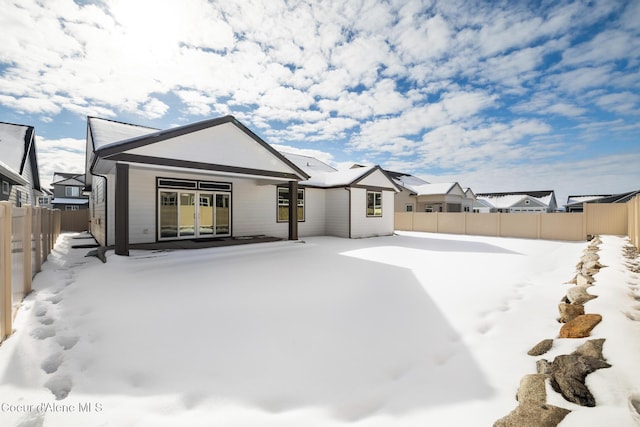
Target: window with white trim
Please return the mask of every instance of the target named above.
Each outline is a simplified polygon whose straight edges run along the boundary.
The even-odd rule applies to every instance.
[[[413,212],[413,204],[406,204],[405,207],[405,212]]]
[[[286,187],[277,187],[277,222],[287,222],[289,219],[289,189]],[[298,189],[297,211],[298,218],[298,222],[304,221],[305,215],[304,203],[305,193],[304,189]]]
[[[79,210],[79,206],[75,205],[66,205],[65,207],[65,211],[77,211]]]
[[[80,195],[80,188],[78,187],[69,186],[65,186],[65,197],[79,197]]]
[[[2,194],[7,195],[9,195],[11,191],[11,186],[9,182],[7,181],[2,181]]]
[[[367,217],[382,217],[382,192],[376,191],[367,191],[366,195],[367,205]]]

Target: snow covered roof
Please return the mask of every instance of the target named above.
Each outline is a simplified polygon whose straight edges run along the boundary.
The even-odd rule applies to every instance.
[[[508,208],[518,203],[526,198],[534,199],[543,204],[549,207],[552,203],[552,199],[555,202],[553,190],[545,190],[543,191],[530,191],[491,193],[480,193],[476,194],[477,199],[481,199],[486,201],[496,208]]]
[[[336,170],[328,172],[315,172],[308,180],[300,182],[300,184],[322,187],[332,187],[345,185],[349,185],[373,171],[377,167],[373,166],[367,166],[344,170]]]
[[[19,174],[24,157],[25,147],[25,138],[28,130],[33,128],[29,126],[7,123],[0,123],[0,151],[3,163]]]
[[[54,204],[78,204],[76,205],[88,204],[88,198],[59,198],[57,197],[52,200],[53,205]]]
[[[2,175],[14,184],[25,185],[27,184],[27,181],[21,177],[19,173],[4,163],[4,162],[0,161],[0,175]]]
[[[511,195],[489,196],[478,196],[477,199],[484,202],[490,206],[497,208],[508,208],[513,206],[519,203],[525,199],[532,199],[536,200],[542,204],[549,206],[551,199],[551,195],[546,196],[541,198],[534,197],[524,194],[509,194]]]
[[[94,117],[89,117],[88,121],[91,133],[93,139],[94,149],[97,150],[113,144],[114,145],[133,138],[154,133],[159,131],[158,129],[120,122]]]
[[[582,203],[599,199],[605,197],[609,197],[612,195],[579,195],[581,196],[570,195],[567,200],[567,204],[580,203]]]
[[[415,186],[412,186],[410,189],[419,196],[422,195],[441,195],[449,193],[450,191],[456,184],[455,182],[450,183],[432,183]]]
[[[313,176],[315,174],[325,172],[334,172],[338,170],[325,163],[313,157],[309,156],[302,155],[284,152],[279,152],[284,156],[293,163],[299,168],[306,172],[309,176]]]
[[[21,175],[24,171],[24,166],[28,160],[31,167],[32,177],[27,177],[25,182],[20,182],[21,185],[28,185],[31,178],[31,185],[35,191],[40,191],[40,182],[35,144],[35,132],[33,126],[23,125],[10,123],[0,122],[0,155],[5,168],[9,168],[15,174]]]

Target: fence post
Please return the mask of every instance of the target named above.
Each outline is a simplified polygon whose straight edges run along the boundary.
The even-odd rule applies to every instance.
[[[3,215],[1,219],[2,223],[0,226],[2,239],[0,243],[0,265],[2,269],[0,280],[0,310],[1,322],[0,340],[11,334],[12,328],[12,297],[11,268],[12,264],[11,259],[12,245],[12,222],[11,203],[7,201],[0,202],[0,206]]]
[[[27,205],[25,215],[23,235],[23,253],[24,289],[24,294],[25,296],[31,292],[32,278],[32,209],[32,205]]]
[[[34,273],[36,274],[41,271],[42,259],[42,207],[35,207],[33,210],[34,219],[33,217],[33,233],[35,241],[35,266]]]

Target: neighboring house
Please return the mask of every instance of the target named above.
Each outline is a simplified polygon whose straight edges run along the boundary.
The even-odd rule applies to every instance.
[[[525,213],[554,212],[558,209],[554,190],[546,191],[528,191],[505,193],[478,193],[476,196],[476,201],[473,208],[475,212],[480,212]]]
[[[616,194],[598,195],[572,195],[568,197],[567,204],[564,205],[567,212],[583,212],[583,203],[625,203],[627,202],[640,193],[640,190],[639,190],[629,192]]]
[[[9,201],[17,207],[28,205],[36,205],[38,198],[43,194],[40,185],[35,140],[35,129],[31,126],[0,122],[0,200]]]
[[[430,183],[414,176],[397,172],[385,171],[390,175],[401,190],[396,196],[395,201],[395,212],[468,212],[472,211],[475,196],[470,189],[463,189],[457,182],[447,183]]]
[[[83,190],[85,186],[85,174],[55,172],[52,183],[53,191],[53,199],[51,202],[55,209],[66,210],[76,210],[87,209],[89,200],[88,196],[83,195]]]
[[[52,209],[53,207],[52,201],[53,199],[53,191],[42,187],[41,192],[42,194],[38,197],[38,201],[37,205],[41,207],[46,208]]]
[[[299,235],[331,235],[347,237],[361,237],[393,233],[393,212],[384,209],[385,204],[392,204],[393,184],[379,167],[366,168],[345,178],[337,171],[315,171],[311,164],[299,166],[277,151],[232,116],[226,116],[166,130],[160,130],[92,117],[87,118],[86,190],[90,192],[90,211],[91,233],[102,246],[115,245],[116,253],[127,254],[131,244],[150,243],[172,240],[266,235],[282,238],[297,239]],[[316,181],[305,169],[316,173]]]

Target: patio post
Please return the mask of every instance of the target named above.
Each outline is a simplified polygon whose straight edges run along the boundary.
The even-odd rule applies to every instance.
[[[289,208],[288,223],[289,227],[288,240],[298,240],[298,182],[294,180],[289,181]]]
[[[116,163],[116,186],[115,191],[116,195],[115,202],[115,254],[120,255],[129,256],[129,165],[122,163]]]

